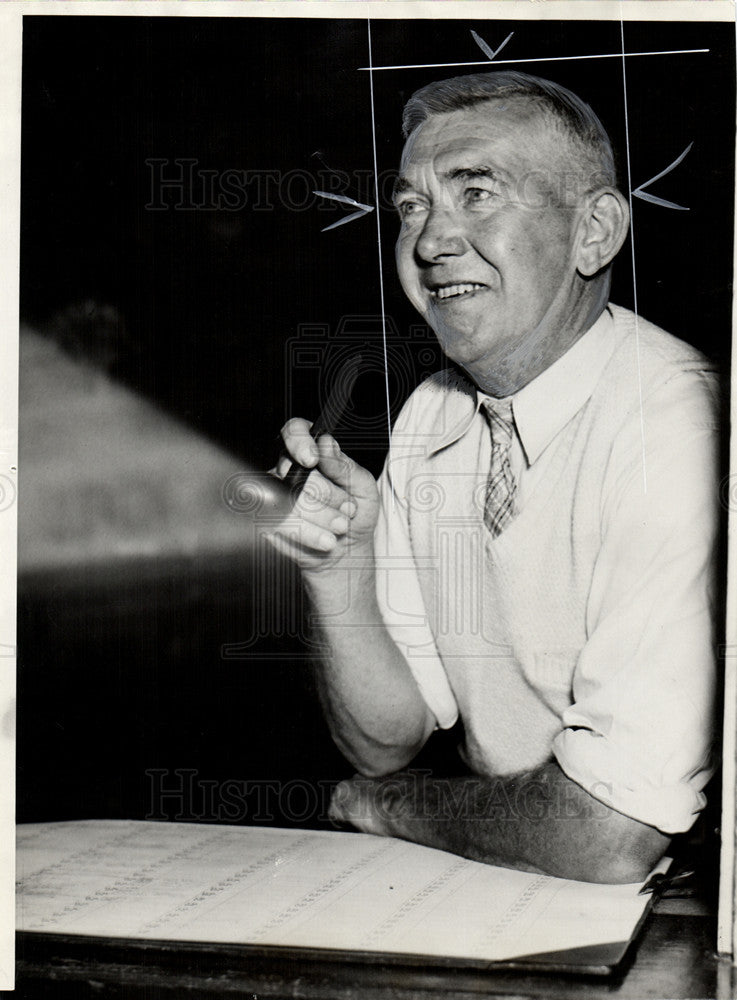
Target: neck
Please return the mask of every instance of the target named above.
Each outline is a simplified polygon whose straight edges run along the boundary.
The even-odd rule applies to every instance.
[[[498,398],[513,395],[551,366],[571,348],[594,324],[606,307],[609,295],[610,281],[608,272],[586,282],[577,277],[579,286],[573,300],[568,296],[569,307],[566,312],[549,311],[531,334],[500,359],[494,359],[481,366],[466,369],[466,373],[482,392]]]

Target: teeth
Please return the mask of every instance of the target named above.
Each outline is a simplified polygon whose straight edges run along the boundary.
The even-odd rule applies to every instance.
[[[482,284],[470,283],[462,283],[438,288],[430,291],[432,296],[439,299],[445,299],[456,296],[464,295],[484,287]]]

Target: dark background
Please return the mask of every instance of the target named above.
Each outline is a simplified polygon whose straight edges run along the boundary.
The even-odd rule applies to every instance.
[[[333,180],[339,192],[373,204],[370,84],[366,22],[347,20],[55,17],[33,16],[24,20],[21,303],[24,322],[105,369],[256,469],[274,462],[277,430],[290,413],[314,416],[338,361],[359,344],[368,362],[355,396],[346,443],[376,473],[386,446],[376,214],[323,234],[321,229],[348,212],[309,194]],[[236,587],[243,565],[193,570],[191,563],[99,577],[24,580],[22,513],[19,598],[19,820],[103,815],[142,817],[150,812],[151,769],[165,770],[164,784],[177,785],[174,769],[193,769],[197,781],[335,779],[351,771],[329,742],[311,691],[301,642],[262,644],[263,659],[224,662],[220,646],[241,631],[258,597]],[[728,370],[731,305],[733,203],[734,31],[728,24],[625,24],[627,51],[709,48],[708,54],[628,58],[626,63],[630,161],[634,188],[663,170],[693,141],[684,163],[648,190],[690,208],[687,213],[633,201],[637,302],[639,313],[706,351]],[[380,21],[371,28],[374,65],[473,61],[484,58],[469,33],[474,28],[494,49],[514,30],[500,60],[620,52],[619,22]],[[390,396],[394,411],[438,360],[432,337],[403,298],[392,264],[396,218],[381,204],[382,258],[391,355]],[[628,189],[622,59],[514,63],[516,68],[552,78],[580,94],[599,114],[618,152],[621,186]],[[401,106],[415,89],[438,77],[479,68],[397,70],[374,73],[377,159],[381,177],[399,163]],[[628,241],[615,267],[612,301],[634,306],[631,246]],[[155,174],[176,175],[176,159],[194,160],[194,178],[177,191],[151,189]],[[251,171],[245,202],[223,203],[222,183],[227,170]],[[202,171],[216,171],[212,199],[203,186]],[[233,820],[202,806],[199,818]]]
[[[309,196],[304,174],[325,183],[324,162],[336,172],[371,171],[373,164],[369,79],[366,23],[351,20],[27,17],[24,26],[22,307],[25,318],[38,325],[73,302],[111,303],[119,310],[128,333],[118,370],[133,384],[257,465],[272,461],[274,436],[286,413],[285,344],[303,324],[326,324],[335,337],[342,317],[380,315],[375,215],[326,233],[319,232],[344,210]],[[641,314],[723,360],[727,357],[732,265],[733,39],[728,25],[626,24],[627,51],[709,47],[709,54],[629,58],[627,64],[631,169],[635,187],[658,174],[693,140],[694,147],[681,166],[648,190],[691,209],[682,213],[634,200],[638,303]],[[494,47],[515,31],[499,59],[619,52],[621,45],[619,23],[380,21],[371,25],[375,65],[468,61],[484,58],[469,33],[472,27]],[[176,158],[195,159],[199,170],[274,171],[280,180],[263,181],[261,206],[254,181],[246,190],[250,200],[240,211],[149,209],[153,173],[176,174]],[[627,188],[621,59],[515,64],[516,68],[551,77],[583,96],[599,112],[618,152],[622,186]],[[395,170],[401,149],[400,118],[403,103],[414,90],[438,76],[480,68],[375,72],[378,170]],[[403,336],[418,319],[401,294],[393,269],[394,216],[384,210],[382,224],[386,310]],[[632,269],[628,244],[616,267],[612,300],[632,307]],[[185,203],[206,200],[200,185],[185,185]],[[365,180],[342,193],[374,201]],[[149,158],[169,161],[164,168],[146,166]],[[176,203],[176,191],[153,200]],[[302,403],[297,372],[292,394]]]

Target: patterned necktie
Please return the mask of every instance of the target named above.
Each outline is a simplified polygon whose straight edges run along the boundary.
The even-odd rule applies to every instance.
[[[491,454],[490,469],[485,492],[484,522],[494,538],[498,536],[515,514],[515,497],[517,486],[511,469],[509,457],[514,430],[511,400],[500,402],[487,399],[482,401],[489,421],[491,435]]]

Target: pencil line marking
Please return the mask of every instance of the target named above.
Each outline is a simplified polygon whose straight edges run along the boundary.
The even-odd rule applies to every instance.
[[[540,57],[529,59],[521,58],[495,61],[497,65],[513,63],[529,63],[599,59],[650,56],[685,54],[700,54],[710,52],[708,48],[700,49],[666,50],[635,52],[621,52],[570,56]],[[456,62],[429,64],[416,64],[358,67],[359,71],[368,71],[372,73],[377,71],[392,70],[439,68],[487,65],[489,60],[482,61]]]
[[[640,347],[635,244],[635,233],[631,176],[630,141],[625,49],[623,16],[620,17],[620,22],[623,96],[624,100],[625,140],[628,182],[630,218],[630,235],[633,285],[633,297],[635,329],[635,342],[640,418],[640,428],[642,459],[643,493],[647,493],[646,453],[642,385]],[[622,0],[620,0],[620,14],[622,15]]]
[[[373,156],[375,195],[377,208],[376,215],[378,266],[379,275],[382,333],[383,356],[385,383],[387,426],[389,438],[388,461],[391,462],[391,441],[392,429],[390,403],[387,338],[382,256],[380,213],[378,209],[379,201],[378,161],[377,152],[375,117],[374,86],[372,51],[371,20],[369,15],[367,19],[367,31],[369,64],[370,98]]]

